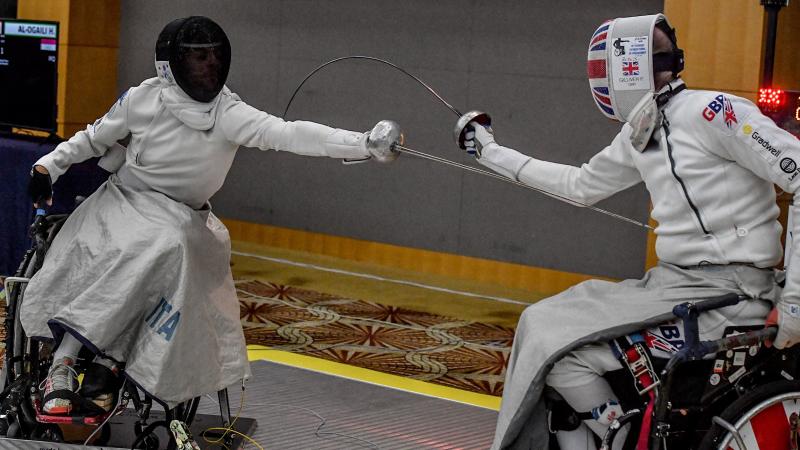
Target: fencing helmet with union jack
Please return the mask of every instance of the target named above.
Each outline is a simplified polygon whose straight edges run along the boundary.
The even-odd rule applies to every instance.
[[[634,108],[645,95],[652,94],[655,88],[654,72],[672,71],[675,76],[683,67],[683,52],[677,48],[674,31],[663,14],[622,18],[606,21],[595,31],[590,40],[588,52],[587,70],[591,92],[596,104],[603,114],[610,118],[627,123]],[[672,52],[653,55],[653,33],[656,27],[665,31],[673,44]]]

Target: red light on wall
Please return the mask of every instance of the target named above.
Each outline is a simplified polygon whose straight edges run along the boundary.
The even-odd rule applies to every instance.
[[[800,139],[800,90],[786,90],[775,88],[759,88],[758,106],[762,113],[774,121],[777,125]]]
[[[758,105],[761,110],[766,113],[777,112],[786,105],[785,95],[785,91],[777,88],[760,88],[759,91]]]

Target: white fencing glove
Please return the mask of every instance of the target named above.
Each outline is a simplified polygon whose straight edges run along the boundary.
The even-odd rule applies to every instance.
[[[519,173],[524,165],[533,159],[515,150],[501,146],[495,142],[492,129],[479,124],[473,121],[468,124],[466,128],[464,146],[467,152],[476,156],[478,162],[482,165],[515,181],[519,181]]]
[[[794,345],[800,342],[800,305],[786,302],[778,302],[775,308],[768,318],[767,325],[773,323],[777,323],[778,327],[778,332],[774,342],[775,348],[782,349]],[[777,312],[777,317],[774,316]]]
[[[491,127],[486,127],[473,121],[468,124],[467,132],[464,134],[465,139],[464,144],[468,153],[480,158],[484,147],[488,146],[495,143]]]

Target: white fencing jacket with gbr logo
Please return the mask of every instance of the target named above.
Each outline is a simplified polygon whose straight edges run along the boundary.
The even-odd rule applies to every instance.
[[[782,257],[781,226],[777,220],[779,213],[773,183],[791,194],[800,189],[800,141],[761,113],[755,105],[746,99],[723,93],[710,91],[682,90],[663,107],[664,125],[654,134],[654,141],[641,153],[630,144],[631,125],[625,124],[612,143],[580,167],[560,164],[534,159],[508,148],[492,145],[485,148],[479,162],[492,169],[530,185],[590,205],[640,182],[645,183],[653,201],[652,218],[657,221],[656,253],[661,261],[681,266],[705,264],[748,263],[762,268],[775,266]],[[800,261],[800,252],[792,251],[782,302],[800,304]],[[800,223],[795,210],[793,220],[796,229]],[[683,83],[677,79],[672,87]]]
[[[610,283],[598,280],[583,282],[560,294],[532,305],[522,314],[511,351],[493,449],[537,449],[546,447],[548,437],[546,415],[541,396],[546,377],[553,363],[572,350],[593,342],[599,342],[670,320],[672,307],[687,300],[736,292],[778,303],[781,314],[777,346],[783,333],[792,340],[799,336],[800,320],[791,313],[800,310],[800,251],[791,252],[786,286],[779,300],[773,272],[753,269],[773,267],[781,258],[779,214],[773,183],[794,194],[800,184],[800,140],[779,128],[746,99],[717,92],[684,90],[676,93],[662,109],[664,121],[642,153],[630,145],[631,125],[625,124],[613,142],[580,167],[540,161],[496,144],[484,145],[479,162],[498,172],[544,190],[589,205],[643,181],[653,200],[652,216],[657,222],[656,252],[662,263],[646,273],[644,279]],[[726,268],[729,279],[716,278],[712,272],[679,268],[707,264],[746,263]],[[672,81],[673,89],[683,84],[681,80]],[[800,224],[795,210],[793,224]]]

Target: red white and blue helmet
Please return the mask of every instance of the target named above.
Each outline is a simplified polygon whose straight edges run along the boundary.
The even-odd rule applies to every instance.
[[[672,70],[675,75],[683,69],[683,52],[677,48],[674,32],[663,14],[614,19],[604,22],[593,34],[589,43],[587,62],[587,71],[591,93],[596,104],[602,113],[609,118],[623,122],[628,121],[630,113],[644,95],[653,93],[655,86],[654,73],[663,70]],[[653,33],[656,26],[666,31],[673,44],[673,51],[653,59]]]

